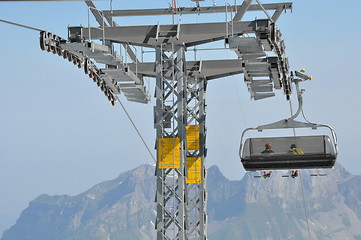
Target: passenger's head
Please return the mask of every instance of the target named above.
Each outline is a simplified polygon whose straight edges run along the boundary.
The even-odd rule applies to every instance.
[[[292,149],[296,148],[296,146],[297,145],[293,144],[289,147]]]
[[[266,144],[265,145],[266,150],[267,149],[271,149],[272,147],[272,145],[268,143]]]

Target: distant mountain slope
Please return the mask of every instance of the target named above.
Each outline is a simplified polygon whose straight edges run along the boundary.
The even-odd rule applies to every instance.
[[[155,239],[154,223],[155,219],[155,186],[154,167],[147,165],[143,165],[133,170],[123,173],[115,179],[98,184],[89,190],[74,197],[66,196],[54,196],[42,195],[30,202],[29,207],[24,210],[14,226],[4,232],[1,240],[117,240]],[[274,172],[271,178],[267,179],[253,177],[253,173],[247,173],[241,181],[231,181],[224,177],[217,167],[208,168],[207,181],[208,199],[207,203],[208,219],[208,234],[209,240],[225,240],[244,239],[251,240],[308,239],[307,225],[303,203],[301,183],[300,178],[283,178],[280,172]],[[327,171],[328,177],[310,177],[307,171],[302,171],[302,176],[309,220],[310,234],[312,239],[327,240],[343,239],[356,240],[361,240],[361,176],[352,175],[345,171],[341,166],[337,165],[334,170]]]
[[[308,239],[307,225],[303,203],[301,183],[300,178],[282,178],[282,173],[277,172],[269,179],[255,178],[249,173],[240,181],[233,181],[223,180],[221,185],[223,190],[210,187],[208,191],[210,198],[208,202],[210,219],[209,224],[209,239],[255,239],[259,240],[284,239]],[[333,240],[338,239],[361,239],[360,201],[361,197],[361,177],[348,174],[341,166],[337,165],[334,170],[327,171],[328,177],[310,177],[309,172],[304,170],[302,175],[309,222],[311,239]],[[208,172],[209,179],[214,179],[210,174],[220,175],[217,169],[213,167]],[[221,190],[220,198],[216,199],[218,204],[214,204],[213,199],[217,192]],[[221,215],[225,212],[222,207],[226,208],[227,214]]]
[[[154,239],[155,234],[153,232],[154,227],[150,222],[156,218],[154,212],[155,206],[153,202],[154,197],[155,185],[154,168],[148,165],[143,165],[136,169],[122,174],[116,179],[98,184],[87,191],[74,197],[66,196],[54,196],[42,195],[30,202],[29,207],[22,212],[15,225],[8,230],[4,232],[2,240],[12,239],[21,240],[83,240],[100,239],[104,240],[109,239],[128,239],[141,240]]]

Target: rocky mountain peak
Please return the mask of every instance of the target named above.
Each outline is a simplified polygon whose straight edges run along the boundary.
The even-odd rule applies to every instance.
[[[315,171],[301,171],[299,178],[284,177],[288,171],[274,171],[270,178],[255,178],[260,173],[246,173],[241,181],[231,181],[224,176],[217,166],[210,167],[207,172],[207,193],[208,232],[209,240],[248,239],[266,240],[279,239],[304,239],[308,237],[305,211],[307,211],[312,239],[328,240],[335,239],[344,239],[357,240],[361,238],[361,176],[356,176],[349,173],[340,165],[336,165],[334,169],[321,171],[328,176],[316,177],[309,176]],[[132,170],[122,173],[115,179],[103,182],[76,196],[63,195],[59,196],[51,196],[44,194],[29,203],[29,207],[24,210],[14,226],[5,232],[0,240],[78,240],[117,239],[148,240],[155,239],[154,223],[155,219],[155,205],[154,201],[156,185],[155,170],[153,165],[147,164]]]

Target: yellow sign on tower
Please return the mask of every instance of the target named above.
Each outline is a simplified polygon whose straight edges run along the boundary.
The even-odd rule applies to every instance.
[[[200,125],[189,125],[187,126],[186,127],[186,133],[187,149],[191,151],[200,150]]]
[[[180,168],[180,138],[160,138],[162,139],[158,139],[158,168]]]
[[[187,160],[187,176],[186,183],[201,183],[202,181],[202,164],[201,157],[195,158],[197,157],[188,157]]]

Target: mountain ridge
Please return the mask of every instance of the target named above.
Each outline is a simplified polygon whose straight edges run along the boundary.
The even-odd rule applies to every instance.
[[[257,173],[246,173],[241,180],[229,180],[221,172],[217,166],[211,166],[207,172],[207,193],[208,236],[209,240],[222,239],[226,240],[239,238],[268,240],[275,239],[303,239],[308,238],[307,222],[303,205],[302,190],[306,199],[311,239],[340,239],[361,240],[361,234],[361,200],[361,176],[353,175],[337,164],[334,169],[327,171],[328,175],[324,177],[311,177],[308,171],[301,171],[302,178],[282,178],[282,172],[273,172],[270,179],[254,178]],[[154,201],[156,185],[156,179],[154,175],[154,166],[147,164],[123,173],[114,179],[97,184],[88,190],[74,196],[63,195],[51,196],[44,194],[31,201],[28,208],[23,211],[15,224],[3,233],[1,240],[46,240],[50,239],[55,240],[141,239],[148,240],[155,239],[154,223],[156,214]]]

